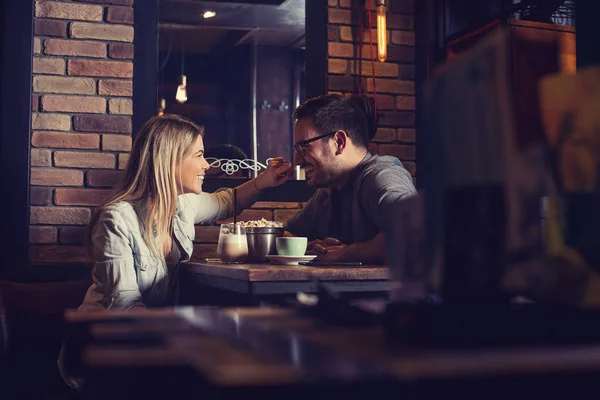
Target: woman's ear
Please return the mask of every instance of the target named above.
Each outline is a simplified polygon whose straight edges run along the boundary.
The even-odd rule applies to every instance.
[[[333,138],[336,146],[335,153],[336,155],[341,154],[342,154],[348,144],[349,139],[347,134],[343,131],[339,130],[335,134]]]

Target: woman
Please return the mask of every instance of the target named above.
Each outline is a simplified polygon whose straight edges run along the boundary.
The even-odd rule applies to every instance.
[[[174,115],[152,117],[141,129],[135,140],[124,176],[113,193],[95,212],[90,222],[87,238],[88,251],[94,263],[92,283],[79,310],[124,309],[163,306],[170,304],[169,298],[179,263],[190,259],[193,250],[194,224],[210,224],[233,215],[233,190],[229,189],[210,194],[202,192],[203,179],[209,166],[204,158],[203,129],[187,119]],[[290,162],[276,168],[270,167],[256,178],[236,187],[238,212],[255,202],[262,190],[282,184],[289,178]]]

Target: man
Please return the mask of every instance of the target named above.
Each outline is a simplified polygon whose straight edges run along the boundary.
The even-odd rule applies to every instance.
[[[297,108],[293,115],[295,123],[294,132],[295,162],[305,169],[307,183],[318,188],[304,208],[288,222],[288,232],[295,236],[306,236],[309,240],[309,252],[318,255],[317,261],[360,261],[366,263],[384,263],[387,250],[384,232],[389,228],[389,211],[395,202],[404,197],[416,194],[410,173],[404,168],[399,160],[393,157],[372,155],[367,150],[368,141],[375,135],[376,123],[371,104],[363,98],[348,98],[338,95],[326,95],[309,100]]]

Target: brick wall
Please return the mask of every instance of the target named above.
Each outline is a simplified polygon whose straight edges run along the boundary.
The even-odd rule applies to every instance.
[[[51,1],[35,1],[32,110],[30,200],[30,262],[73,262],[84,261],[84,253],[81,246],[84,231],[93,207],[102,201],[118,177],[127,159],[131,144],[132,85],[133,67],[133,0],[88,0],[67,2]]]
[[[388,0],[387,20],[388,36],[388,59],[383,64],[377,61],[376,44],[377,40],[375,10],[375,0],[371,0],[372,15],[371,20],[375,62],[374,70],[377,107],[380,112],[380,126],[374,139],[370,145],[371,152],[383,155],[391,155],[400,159],[413,176],[416,175],[415,152],[415,73],[414,0]],[[373,96],[374,90],[368,24],[368,17],[364,15],[362,59],[359,59],[360,35],[360,21],[359,8],[355,8],[354,4],[364,4],[363,0],[328,0],[328,93],[358,93],[358,85],[362,85],[363,91]]]

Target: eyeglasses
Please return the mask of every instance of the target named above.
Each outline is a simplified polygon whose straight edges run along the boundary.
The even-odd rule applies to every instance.
[[[294,149],[303,156],[306,154],[306,147],[311,143],[324,138],[331,136],[333,136],[338,131],[334,131],[329,133],[312,138],[302,141],[298,142],[294,144]]]

